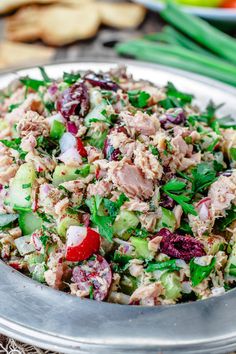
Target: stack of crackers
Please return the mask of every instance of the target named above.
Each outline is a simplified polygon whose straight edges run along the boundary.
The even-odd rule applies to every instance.
[[[32,63],[35,59],[39,62],[47,62],[55,55],[55,47],[67,45],[74,42],[91,38],[95,36],[101,25],[104,25],[119,29],[128,28],[134,28],[140,25],[145,16],[145,9],[141,6],[125,2],[115,2],[91,0],[0,0],[0,15],[6,15],[5,24],[5,35],[6,41],[0,43],[0,68]],[[45,45],[26,44],[25,42],[34,42],[40,40]]]

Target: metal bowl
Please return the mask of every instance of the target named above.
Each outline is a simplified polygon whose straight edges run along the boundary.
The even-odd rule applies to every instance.
[[[45,348],[66,353],[94,353],[98,354],[115,353],[156,353],[216,353],[228,352],[236,348],[236,289],[230,291],[225,295],[197,302],[151,308],[145,307],[118,305],[77,298],[41,285],[12,269],[0,261],[0,332],[19,340]],[[129,72],[133,73],[134,77],[147,79],[163,86],[167,81],[171,81],[179,88],[195,94],[198,102],[204,105],[211,99],[218,103],[225,102],[226,106],[221,109],[223,114],[236,114],[236,108],[235,104],[236,90],[226,85],[198,76],[160,66],[149,65],[144,63],[136,64],[131,61],[123,61],[128,67]],[[78,63],[55,64],[46,67],[48,74],[52,77],[59,77],[63,71],[78,70],[105,70],[118,64],[110,62],[93,62],[87,61]],[[31,75],[36,78],[40,76],[38,69],[34,68],[19,71],[14,73],[6,73],[0,76],[0,88],[4,87],[18,75]]]

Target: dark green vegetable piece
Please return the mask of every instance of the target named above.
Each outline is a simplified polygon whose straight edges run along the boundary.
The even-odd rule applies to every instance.
[[[214,257],[209,265],[205,266],[201,266],[197,264],[194,261],[194,257],[190,262],[190,274],[191,280],[193,287],[194,287],[201,283],[204,279],[208,277],[214,268],[216,263],[216,258]]]
[[[170,260],[162,262],[149,262],[147,268],[146,267],[146,272],[153,272],[157,270],[167,270],[171,272],[173,271],[177,271],[181,269],[181,268],[176,265],[176,261],[177,260],[174,259]]]
[[[217,180],[216,173],[216,172],[213,168],[209,163],[202,163],[197,165],[197,167],[193,169],[192,173],[193,177],[192,184],[192,189],[193,193],[197,193],[202,192],[213,183]]]
[[[24,77],[20,79],[20,82],[28,89],[30,88],[34,90],[34,91],[38,91],[41,86],[46,86],[47,84],[47,82],[42,80],[31,79],[30,77]]]
[[[52,82],[52,80],[47,74],[44,68],[43,67],[39,67],[39,69],[43,78],[46,83],[48,83]]]
[[[138,108],[143,108],[147,106],[149,98],[150,98],[150,94],[146,93],[148,92],[137,90],[131,90],[133,91],[128,91],[128,95],[130,103],[135,107]]]
[[[197,213],[193,205],[191,204],[190,203],[191,199],[190,197],[185,195],[186,183],[176,180],[178,179],[173,179],[165,184],[162,188],[162,189],[168,196],[174,200],[179,204],[182,206],[184,212],[187,214],[197,215]]]
[[[169,45],[158,43],[154,43],[143,40],[135,40],[118,44],[116,47],[117,52],[122,55],[128,56],[132,56],[138,59],[153,62],[160,64],[167,65],[189,71],[198,73],[227,83],[233,86],[236,86],[236,68],[231,64],[217,58],[211,58],[203,54],[193,52],[193,51],[174,45]]]
[[[220,231],[225,231],[225,230],[232,222],[236,220],[236,209],[235,205],[232,209],[226,212],[226,217],[224,218],[219,219],[219,222],[217,223]]]
[[[172,24],[187,35],[211,50],[234,63],[236,63],[236,58],[235,54],[236,50],[236,41],[232,38],[209,24],[203,20],[197,17],[191,15],[184,12],[172,1],[168,1],[165,9],[161,12],[161,16],[168,22]]]
[[[64,72],[63,75],[63,81],[70,85],[74,84],[76,82],[80,79],[81,76],[80,73],[70,73]]]
[[[101,198],[101,197],[97,195],[91,198],[86,200],[86,204],[89,208],[91,213],[91,221],[98,227],[100,235],[106,239],[111,242],[112,241],[113,233],[112,226],[115,220],[115,219],[119,212],[121,206],[127,198],[124,194],[121,194],[116,202],[113,202],[105,198]],[[108,210],[106,215],[105,208]]]

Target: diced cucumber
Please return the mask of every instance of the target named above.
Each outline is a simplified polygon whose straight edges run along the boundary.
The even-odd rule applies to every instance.
[[[36,253],[32,253],[30,254],[25,256],[24,259],[27,263],[29,268],[31,268],[28,270],[32,271],[30,269],[34,268],[35,265],[40,264],[44,262],[44,256],[45,255]]]
[[[226,280],[229,280],[234,279],[235,281],[236,275],[236,244],[234,244],[232,248],[232,251],[228,259],[227,264],[225,270],[225,274]]]
[[[53,180],[52,182],[54,186],[57,186],[65,182],[75,180],[79,178],[78,169],[71,167],[63,165],[65,164],[61,164],[56,167],[54,172],[53,175]]]
[[[151,253],[148,248],[148,241],[145,239],[137,237],[132,236],[130,239],[131,243],[135,248],[136,256],[145,259],[150,259],[151,255]]]
[[[181,284],[179,276],[175,273],[171,272],[172,273],[166,272],[160,278],[162,284],[165,289],[165,295],[166,299],[175,300],[177,300],[181,295]]]
[[[78,226],[81,224],[76,216],[77,215],[64,215],[58,220],[57,227],[57,231],[60,236],[64,237],[66,236],[66,232],[70,225],[71,226]]]
[[[61,122],[55,119],[52,124],[50,131],[50,136],[52,139],[59,140],[62,136],[64,133],[66,129],[64,124]]]
[[[15,244],[21,256],[23,256],[30,253],[35,251],[35,248],[32,242],[31,241],[31,236],[29,235],[25,236],[15,239]]]
[[[44,284],[45,280],[44,274],[46,270],[46,266],[45,263],[41,263],[43,264],[37,264],[34,269],[32,273],[32,279],[37,281]]]
[[[107,105],[105,101],[102,101],[101,104],[95,106],[87,115],[84,120],[84,125],[87,127],[89,127],[91,123],[92,120],[95,119],[99,121],[105,121],[106,119],[106,117],[102,113],[106,108]]]
[[[0,214],[0,227],[4,227],[7,226],[18,218],[20,216],[17,214]]]
[[[23,235],[30,235],[36,230],[41,228],[42,224],[42,220],[36,213],[30,212],[21,212],[19,216],[19,225],[22,231]]]
[[[21,165],[16,174],[14,178],[10,187],[10,202],[14,209],[17,210],[31,209],[32,199],[31,201],[32,195],[32,187],[34,182],[36,178],[36,174],[32,163],[26,163],[22,165]]]
[[[115,235],[123,238],[123,237],[125,234],[129,229],[137,227],[138,223],[139,225],[139,220],[137,216],[136,216],[134,212],[126,210],[121,210],[116,219],[113,225],[113,231]]]
[[[120,283],[121,292],[127,294],[127,295],[131,295],[137,288],[138,286],[138,282],[136,278],[131,276],[124,275],[121,280]]]
[[[173,231],[175,230],[176,220],[173,212],[165,208],[161,207],[162,215],[162,216],[158,223],[157,227],[157,231],[158,231],[163,228],[167,228],[171,231]]]

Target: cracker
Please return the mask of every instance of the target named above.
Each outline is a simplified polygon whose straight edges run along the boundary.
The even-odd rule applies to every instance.
[[[58,5],[42,7],[36,6],[31,6],[21,9],[14,15],[7,19],[6,24],[6,36],[8,40],[21,41],[33,41],[38,39],[42,39],[47,44],[55,46],[60,46],[68,44],[78,40],[91,38],[96,34],[100,24],[100,16],[95,3],[90,3],[76,7],[66,7]]]
[[[11,67],[15,67],[24,65],[43,64],[48,63],[53,57],[56,51],[52,48],[46,48],[42,46],[38,45],[24,44],[6,41],[2,41],[4,42],[0,42],[0,69]]]
[[[124,28],[134,28],[138,26],[143,22],[146,12],[145,8],[139,5],[126,3],[114,3],[102,2],[97,4],[98,5],[102,22],[105,25],[121,29]]]
[[[57,0],[0,0],[0,14],[5,14],[9,12],[17,9],[25,5],[29,5],[37,3],[42,4],[56,3],[59,1]]]
[[[32,41],[37,40],[40,36],[41,29],[40,28],[40,18],[41,14],[40,13],[41,9],[37,6],[30,6],[21,9],[14,15],[11,16],[6,19],[6,26],[5,30],[6,34],[6,38],[11,41]]]
[[[86,5],[74,8],[68,8],[60,6],[53,6],[44,11],[41,17],[41,28],[42,30],[41,37],[44,42],[50,45],[60,46],[68,44],[73,42],[77,40],[86,39],[93,37],[97,32],[100,25],[100,17],[96,5],[91,3]]]

